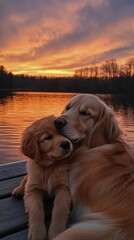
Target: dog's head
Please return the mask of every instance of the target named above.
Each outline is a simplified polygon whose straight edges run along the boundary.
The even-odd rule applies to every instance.
[[[88,144],[88,147],[94,147],[108,143],[114,142],[119,136],[121,133],[121,131],[116,120],[113,112],[111,108],[110,108],[101,100],[96,96],[95,95],[87,94],[81,94],[72,98],[65,108],[62,115],[55,120],[55,123],[56,127],[60,133],[67,137],[74,142],[83,142]]]
[[[69,156],[73,149],[72,142],[71,144],[70,140],[65,137],[60,135],[57,130],[55,126],[54,122],[56,118],[53,116],[49,116],[36,121],[24,131],[21,143],[21,150],[23,154],[30,158],[34,160],[38,163],[42,165],[48,166],[52,164]]]

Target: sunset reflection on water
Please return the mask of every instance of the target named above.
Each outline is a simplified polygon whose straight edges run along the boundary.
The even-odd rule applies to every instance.
[[[54,114],[54,115],[58,116],[64,108],[66,104],[73,95],[73,94],[41,93],[35,93],[27,92],[23,93],[19,92],[12,96],[13,97],[7,96],[5,100],[5,98],[1,98],[0,111],[0,163],[15,161],[20,160],[25,158],[19,151],[21,135],[24,129],[28,126],[33,122],[45,116]]]
[[[19,92],[12,95],[1,96],[0,99],[0,163],[11,162],[21,160],[25,158],[20,152],[19,150],[22,131],[34,121],[45,116],[53,114],[57,116],[60,114],[71,97],[75,95],[70,93],[47,93]],[[105,101],[108,105],[113,107],[120,124],[124,131],[124,136],[134,148],[134,138],[133,140],[134,132],[134,105],[126,102],[116,102],[112,95],[100,95],[99,97]]]

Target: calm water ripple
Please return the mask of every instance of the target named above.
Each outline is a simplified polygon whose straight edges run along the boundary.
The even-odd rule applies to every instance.
[[[53,114],[58,116],[62,111],[64,107],[69,100],[74,94],[68,93],[44,93],[36,92],[38,93],[28,92],[18,92],[12,93],[4,92],[0,92],[0,164],[21,160],[25,158],[20,152],[19,147],[20,149],[20,142],[22,131],[29,125],[34,121],[45,116]],[[108,95],[98,95],[101,99],[105,101],[108,105],[114,109],[117,118],[122,128],[126,139],[132,146],[134,149],[134,99],[132,95],[126,96],[122,96],[116,95],[118,96]]]

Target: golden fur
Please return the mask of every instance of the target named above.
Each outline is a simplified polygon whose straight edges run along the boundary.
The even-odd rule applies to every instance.
[[[27,170],[28,174],[23,180],[19,187],[14,190],[13,195],[23,194],[24,188],[25,188],[24,200],[26,213],[28,213],[29,225],[28,240],[45,240],[46,238],[45,220],[44,205],[43,201],[45,197],[54,195],[55,199],[53,208],[51,222],[48,233],[48,237],[47,239],[51,240],[58,234],[65,230],[70,210],[71,199],[69,190],[68,171],[68,163],[66,158],[72,151],[73,147],[71,143],[67,138],[60,135],[57,131],[54,124],[55,116],[50,116],[39,120],[35,122],[25,130],[23,136],[21,146],[21,150],[26,156],[30,158],[27,163]]]
[[[112,110],[102,101],[98,97],[88,94],[84,94],[73,97],[61,116],[56,119],[55,124],[60,133],[72,140],[76,144],[77,148],[71,156],[72,165],[70,171],[70,182],[71,196],[73,200],[74,206],[79,214],[78,222],[55,238],[55,240],[127,240],[134,240],[134,153],[130,146],[123,140],[122,132],[119,126]]]

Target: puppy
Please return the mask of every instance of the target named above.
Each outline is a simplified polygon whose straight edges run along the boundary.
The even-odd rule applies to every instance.
[[[59,132],[73,141],[78,146],[74,152],[70,156],[72,164],[69,175],[71,196],[74,204],[74,216],[78,222],[55,238],[55,240],[108,240],[134,240],[134,159],[134,152],[123,138],[122,132],[112,110],[102,101],[96,96],[88,94],[84,94],[73,97],[63,112],[63,114],[55,120],[55,124]]]
[[[54,124],[55,118],[54,116],[50,116],[41,119],[35,122],[25,130],[22,139],[21,150],[29,159],[27,163],[27,172],[28,174],[23,180],[19,187],[14,190],[13,195],[23,194],[24,189],[25,187],[24,200],[26,213],[28,213],[29,226],[28,237],[29,240],[45,240],[46,238],[45,218],[44,207],[44,200],[48,195],[49,197],[53,196],[55,197],[54,204],[52,212],[52,217],[51,222],[48,233],[48,239],[51,240],[58,234],[65,230],[69,215],[70,211],[71,199],[69,189],[68,174],[68,170],[69,166],[67,157],[70,155],[73,149],[72,143],[67,138],[60,135],[57,131]]]

